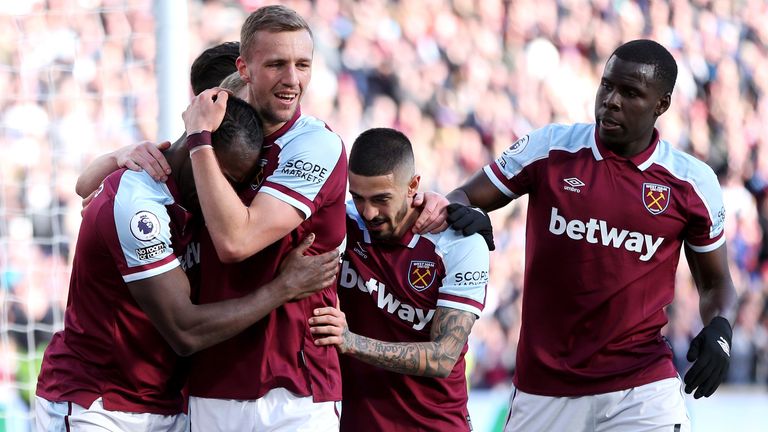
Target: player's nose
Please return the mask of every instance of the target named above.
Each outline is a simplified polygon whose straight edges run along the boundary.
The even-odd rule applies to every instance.
[[[282,76],[283,83],[293,86],[294,85],[298,85],[299,81],[299,72],[295,66],[289,66],[284,70],[284,74]]]
[[[616,110],[620,109],[621,104],[620,103],[620,96],[616,90],[614,90],[607,93],[604,97],[603,101],[603,105],[607,108],[612,110]]]
[[[365,204],[363,211],[363,218],[367,221],[371,221],[378,216],[379,213],[377,208],[374,206],[370,204]]]

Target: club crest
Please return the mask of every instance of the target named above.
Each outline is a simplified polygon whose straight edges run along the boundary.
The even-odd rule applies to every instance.
[[[419,260],[411,261],[408,273],[408,277],[409,285],[415,290],[420,292],[425,290],[431,286],[435,279],[436,273],[436,267],[435,262]]]
[[[258,163],[259,166],[258,171],[255,175],[253,180],[251,184],[251,190],[258,190],[263,182],[266,166],[268,162],[267,159],[260,159]]]
[[[643,183],[642,198],[645,207],[651,214],[658,215],[666,210],[671,199],[671,187],[652,183]]]

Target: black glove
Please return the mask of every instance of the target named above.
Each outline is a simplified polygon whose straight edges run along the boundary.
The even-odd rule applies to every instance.
[[[496,250],[493,238],[492,225],[489,216],[484,212],[478,208],[457,203],[453,203],[447,206],[447,221],[451,228],[461,232],[465,237],[473,234],[478,233],[483,237],[490,251]]]
[[[690,394],[695,389],[694,398],[707,397],[712,395],[724,379],[728,370],[730,358],[730,350],[732,335],[732,328],[726,319],[718,316],[711,320],[692,341],[687,354],[687,360],[694,363],[685,375],[684,379],[685,385],[685,392]]]

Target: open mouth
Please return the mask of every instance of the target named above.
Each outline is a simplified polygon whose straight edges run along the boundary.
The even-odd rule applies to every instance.
[[[604,130],[608,131],[612,131],[617,130],[621,128],[620,124],[611,119],[604,118],[600,120],[600,127]]]
[[[281,101],[287,104],[289,104],[293,103],[297,96],[296,94],[290,93],[276,93],[275,96]]]

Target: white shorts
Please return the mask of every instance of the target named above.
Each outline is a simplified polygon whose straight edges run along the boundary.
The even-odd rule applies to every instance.
[[[504,432],[558,431],[581,432],[690,432],[690,422],[682,392],[682,384],[679,377],[666,379],[625,390],[579,397],[553,397],[528,394],[514,388],[510,400],[510,408]]]
[[[339,412],[334,401],[314,403],[311,396],[303,397],[297,396],[282,387],[271,390],[261,398],[254,400],[237,400],[190,397],[189,405],[191,432],[249,432],[288,431],[305,432],[335,432],[339,430]]]
[[[135,413],[119,411],[112,411],[104,409],[101,397],[96,399],[88,409],[71,402],[52,402],[35,395],[35,423],[37,432],[101,432],[114,431],[137,432],[161,431],[166,432],[183,432],[188,431],[188,420],[186,414],[170,415],[165,415],[146,413]]]

